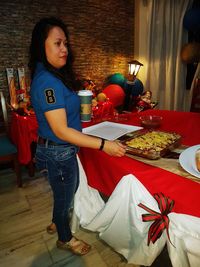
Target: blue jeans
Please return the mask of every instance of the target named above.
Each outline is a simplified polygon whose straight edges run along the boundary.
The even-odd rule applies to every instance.
[[[74,196],[79,184],[79,171],[77,159],[76,155],[78,151],[77,147],[73,145],[60,145],[58,146],[41,144],[37,144],[36,153],[36,167],[42,172],[46,173],[53,192],[54,201],[52,222],[56,224],[58,236],[58,239],[63,242],[68,242],[72,237],[72,235],[69,223],[69,209],[72,203]]]

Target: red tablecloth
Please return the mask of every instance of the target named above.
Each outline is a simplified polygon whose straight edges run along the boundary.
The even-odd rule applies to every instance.
[[[131,174],[135,175],[143,184],[148,189],[151,194],[161,192],[175,200],[174,212],[182,213],[200,217],[200,184],[160,168],[154,167],[125,156],[120,158],[111,157],[100,151],[85,148],[81,148],[79,155],[88,179],[89,185],[103,193],[109,196],[112,192],[119,181],[124,175]],[[163,122],[161,130],[174,131],[181,134],[183,138],[182,143],[189,146],[200,144],[200,113],[149,110],[141,114],[158,114],[163,116]],[[135,125],[140,125],[139,118],[140,114],[135,113],[131,115],[130,120],[124,123]]]
[[[130,115],[130,119],[127,124],[138,125],[139,127],[140,123],[139,117],[146,114],[151,115],[159,115],[163,117],[162,123],[160,129],[160,130],[176,132],[180,134],[182,137],[182,143],[185,145],[191,146],[193,145],[200,144],[200,113],[188,112],[169,111],[167,110],[156,110],[152,109],[139,113],[133,113],[131,117]]]
[[[31,152],[31,143],[37,141],[37,132],[38,126],[37,122],[36,117],[35,115],[24,116],[20,116],[20,115],[14,112],[12,113],[11,124],[11,138],[14,143],[17,147],[18,151],[18,159],[21,164],[27,164],[31,161],[32,157]]]

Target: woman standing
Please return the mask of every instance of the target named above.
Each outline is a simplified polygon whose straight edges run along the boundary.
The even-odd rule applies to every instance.
[[[69,224],[68,212],[79,183],[79,173],[76,155],[78,151],[79,147],[85,147],[102,150],[109,155],[121,157],[125,154],[125,147],[118,142],[104,140],[86,135],[81,132],[80,111],[80,100],[75,91],[76,89],[75,76],[72,67],[72,55],[70,47],[68,33],[65,24],[59,19],[53,17],[41,19],[36,25],[33,30],[30,48],[30,56],[29,65],[32,80],[31,87],[31,101],[35,111],[39,127],[38,132],[39,137],[36,152],[36,164],[40,170],[46,170],[51,187],[53,192],[54,202],[52,222],[47,228],[48,233],[53,233],[57,231],[58,236],[57,247],[66,250],[71,250],[74,254],[83,255],[89,252],[90,246],[83,241],[77,239],[72,235]]]

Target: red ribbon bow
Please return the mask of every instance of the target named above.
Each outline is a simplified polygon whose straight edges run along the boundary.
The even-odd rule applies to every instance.
[[[168,229],[169,227],[169,219],[167,215],[172,211],[174,204],[174,200],[172,200],[168,197],[167,197],[162,193],[158,193],[154,194],[154,196],[158,204],[159,210],[160,208],[161,213],[159,213],[149,208],[141,203],[138,204],[138,206],[144,209],[150,213],[148,214],[143,214],[141,219],[145,222],[150,221],[154,221],[151,225],[148,232],[148,241],[147,243],[149,247],[149,245],[151,240],[153,244],[155,243],[157,239],[159,239],[165,229],[166,229],[167,235],[170,242],[173,245],[171,242]]]

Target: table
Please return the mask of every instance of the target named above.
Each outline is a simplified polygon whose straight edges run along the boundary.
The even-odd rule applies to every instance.
[[[12,142],[17,146],[18,152],[18,159],[20,164],[22,164],[26,165],[30,163],[32,159],[31,145],[32,143],[37,141],[37,132],[38,126],[36,118],[36,116],[32,114],[33,115],[22,116],[16,113],[17,112],[12,112],[11,117],[11,133],[10,131]]]
[[[161,190],[167,195],[170,195],[176,202],[175,211],[197,216],[200,216],[199,204],[194,197],[200,193],[200,186],[193,182],[175,174],[153,166],[148,165],[136,159],[133,159],[126,156],[122,158],[111,157],[100,151],[85,148],[81,148],[79,156],[87,176],[89,185],[108,196],[110,195],[122,177],[127,174],[131,173],[138,177],[138,178],[152,194]],[[191,146],[196,144],[200,144],[200,113],[179,112],[154,110],[149,110],[141,114],[154,114],[163,116],[163,123],[160,129],[167,131],[174,131],[178,133],[182,136],[182,142],[184,145]],[[139,114],[134,113],[126,124],[140,125]],[[180,196],[184,195],[187,191],[187,202],[180,200]],[[193,189],[190,192],[188,187]],[[170,186],[173,182],[173,187]]]
[[[125,156],[121,158],[110,157],[101,151],[94,150],[86,148],[81,148],[79,153],[80,163],[83,166],[82,175],[86,175],[88,183],[88,190],[93,192],[87,200],[89,203],[88,207],[84,198],[87,198],[86,190],[83,198],[84,191],[82,186],[81,193],[82,207],[86,206],[88,210],[95,209],[90,199],[94,202],[97,207],[97,211],[92,216],[90,211],[83,214],[80,205],[76,211],[80,219],[82,225],[87,229],[100,232],[100,237],[109,244],[117,251],[126,257],[128,262],[141,265],[150,266],[162,249],[167,241],[168,250],[173,266],[190,266],[195,267],[199,266],[200,260],[200,254],[196,248],[200,246],[200,211],[199,206],[200,184],[197,182],[158,167],[150,165],[141,161],[136,158],[132,158]],[[176,249],[171,245],[165,234],[158,239],[155,244],[146,245],[146,238],[150,224],[142,223],[140,216],[146,211],[139,209],[137,205],[141,200],[157,210],[157,206],[152,195],[161,192],[175,201],[173,212],[169,214],[170,222],[170,235],[172,243],[176,244]],[[200,144],[200,113],[157,110],[147,110],[141,114],[163,115],[163,121],[160,130],[170,131],[174,131],[182,135],[182,144],[189,146]],[[135,113],[130,116],[129,121],[124,121],[126,124],[139,125],[139,113]],[[110,197],[108,203],[104,204],[97,198],[96,193],[99,191]],[[95,191],[95,198],[91,198]],[[114,237],[117,233],[118,237]]]

